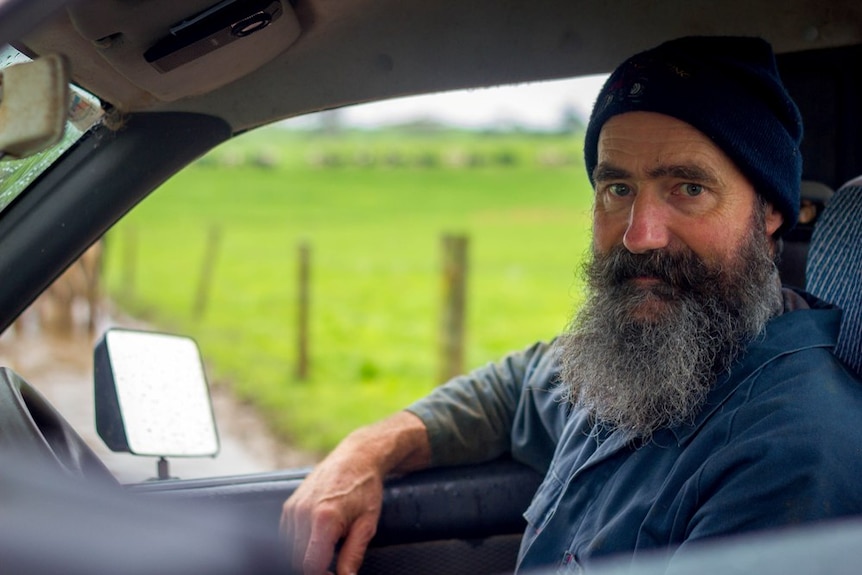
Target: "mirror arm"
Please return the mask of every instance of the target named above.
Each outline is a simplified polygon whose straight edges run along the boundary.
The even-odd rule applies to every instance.
[[[167,459],[163,456],[158,459],[157,465],[157,479],[162,480],[171,479],[169,471],[169,463]]]

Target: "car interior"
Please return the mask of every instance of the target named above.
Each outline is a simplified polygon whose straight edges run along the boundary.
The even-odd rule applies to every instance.
[[[758,35],[773,43],[783,80],[804,115],[804,198],[813,214],[786,238],[779,266],[784,280],[846,309],[837,355],[862,374],[862,204],[862,130],[862,4],[853,0],[768,2],[755,0],[718,2],[673,0],[635,3],[624,1],[493,0],[417,2],[390,0],[95,0],[34,2],[17,0],[0,3],[0,40],[34,59],[57,53],[67,62],[71,81],[97,97],[105,116],[0,212],[0,331],[8,327],[44,289],[94,242],[167,179],[222,142],[259,127],[322,110],[416,94],[607,73],[625,57],[671,38],[688,35]],[[477,466],[433,470],[391,480],[386,489],[383,514],[362,573],[501,573],[513,569],[524,522],[522,515],[541,479],[538,472],[502,459]],[[26,375],[0,369],[0,447],[36,453],[79,481],[112,484],[110,475],[56,410],[26,382]],[[308,473],[304,468],[249,475],[112,486],[137,498],[194,506],[227,508],[275,535],[282,504]]]

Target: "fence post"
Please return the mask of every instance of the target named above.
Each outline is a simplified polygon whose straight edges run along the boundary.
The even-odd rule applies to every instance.
[[[137,242],[138,236],[136,227],[128,225],[125,229],[123,245],[122,272],[122,290],[124,299],[128,302],[133,301],[135,294],[135,290],[138,247]]]
[[[442,237],[443,263],[443,300],[440,337],[440,368],[438,381],[441,383],[463,372],[465,339],[466,286],[468,271],[467,253],[468,247],[468,237],[461,235],[447,235]]]
[[[80,260],[85,277],[86,283],[86,298],[88,305],[88,310],[87,333],[91,336],[95,335],[99,317],[99,312],[101,297],[101,282],[103,274],[105,239],[101,238],[96,242],[81,256]]]
[[[200,320],[205,314],[209,301],[215,265],[221,245],[221,230],[220,226],[214,225],[209,229],[199,281],[193,308],[193,313],[192,315],[195,320]]]
[[[298,295],[297,304],[297,353],[296,376],[298,380],[306,380],[309,375],[309,339],[310,273],[311,248],[308,242],[304,241],[298,245],[298,282],[297,291]]]

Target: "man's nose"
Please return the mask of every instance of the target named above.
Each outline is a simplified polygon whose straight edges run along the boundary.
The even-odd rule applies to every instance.
[[[669,227],[669,207],[661,198],[649,193],[639,193],[631,206],[628,225],[623,240],[624,246],[632,253],[641,254],[654,250],[666,248],[670,242],[671,234]]]

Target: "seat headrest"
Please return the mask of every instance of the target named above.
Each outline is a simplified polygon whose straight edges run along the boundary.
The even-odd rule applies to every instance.
[[[813,233],[810,246],[806,274],[808,291],[817,297],[835,305],[843,310],[842,322],[835,352],[836,356],[849,366],[858,374],[862,374],[862,176],[845,184],[833,195],[818,221]]]

